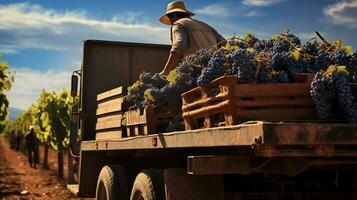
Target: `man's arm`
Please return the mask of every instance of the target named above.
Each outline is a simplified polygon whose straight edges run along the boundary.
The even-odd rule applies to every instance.
[[[160,74],[163,75],[168,75],[170,71],[174,69],[179,63],[181,61],[182,57],[180,54],[174,52],[170,52],[170,55],[163,70]]]
[[[171,48],[169,57],[164,68],[160,74],[164,75],[168,75],[170,71],[174,69],[179,63],[183,57],[183,52],[187,49],[188,43],[187,33],[185,32],[184,27],[178,24],[174,24],[171,29],[172,42],[172,46]]]

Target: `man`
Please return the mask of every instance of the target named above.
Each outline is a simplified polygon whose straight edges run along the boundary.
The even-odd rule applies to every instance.
[[[202,48],[209,48],[225,40],[216,30],[205,23],[191,18],[194,14],[186,9],[184,2],[180,1],[176,1],[168,4],[166,13],[160,18],[160,22],[167,25],[171,25],[171,36],[172,46],[169,57],[164,68],[160,74],[166,75],[173,69],[177,66],[181,59],[193,53]]]
[[[30,126],[29,129],[29,131],[25,136],[26,147],[28,155],[28,161],[30,164],[30,166],[35,168],[36,170],[36,138],[34,130],[34,126]]]
[[[19,151],[20,150],[20,146],[22,141],[22,138],[21,133],[20,135],[17,131],[16,133],[16,150]]]

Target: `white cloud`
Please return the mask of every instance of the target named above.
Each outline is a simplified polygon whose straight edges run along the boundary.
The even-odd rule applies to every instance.
[[[332,20],[332,23],[339,25],[343,25],[352,28],[356,28],[357,26],[357,0],[353,0],[349,1],[344,1],[329,5],[328,6],[324,8],[323,12],[325,16],[330,17],[328,18]]]
[[[250,6],[271,6],[271,5],[285,1],[287,0],[244,0],[241,2],[245,5]]]
[[[125,12],[113,17],[112,20],[120,23],[121,22],[127,23],[130,24],[136,24],[141,22],[137,19],[143,14],[140,12]]]
[[[244,14],[244,16],[249,17],[256,17],[265,15],[261,12],[257,12],[259,11],[252,10],[252,11],[247,12],[249,13]]]
[[[9,99],[11,107],[14,107],[24,109],[28,108],[33,102],[34,104],[43,88],[47,91],[59,91],[64,88],[70,88],[70,79],[72,72],[70,71],[56,71],[50,70],[45,72],[36,70],[23,68],[17,69],[15,68],[16,72],[15,77],[15,81],[11,89],[7,95]]]
[[[223,5],[219,4],[211,4],[213,5],[208,5],[200,9],[195,10],[194,12],[198,14],[208,15],[213,16],[220,16],[222,17],[230,15],[231,13],[228,8]]]
[[[45,8],[41,6],[27,3],[0,5],[0,50],[15,53],[17,50],[27,48],[38,48],[56,50],[80,50],[81,41],[88,39],[94,39],[115,40],[141,42],[164,43],[170,43],[168,29],[164,27],[158,27],[146,22],[141,22],[139,17],[142,13],[129,12],[116,16],[111,19],[97,19],[89,17],[87,13],[83,10],[65,11],[59,11]]]
[[[218,4],[212,4],[196,10],[194,10],[194,14],[195,13],[203,15],[216,17],[220,18],[233,17],[255,17],[264,15],[255,10],[250,10],[249,11],[247,7],[236,7],[238,6],[231,3],[222,3]]]

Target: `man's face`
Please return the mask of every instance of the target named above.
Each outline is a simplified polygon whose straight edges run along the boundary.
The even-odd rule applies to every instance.
[[[171,24],[172,24],[178,20],[178,18],[174,13],[171,13],[167,14],[167,15],[169,19]]]

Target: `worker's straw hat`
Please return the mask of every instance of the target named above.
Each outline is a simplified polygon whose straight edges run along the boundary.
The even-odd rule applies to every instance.
[[[32,126],[29,126],[29,130],[34,130],[34,126],[30,125]]]
[[[175,12],[182,12],[187,13],[190,15],[188,16],[193,16],[195,14],[192,12],[187,10],[183,1],[176,1],[172,2],[167,5],[167,9],[166,13],[162,16],[161,16],[159,20],[164,24],[169,25],[171,25],[171,23],[167,15],[167,14]]]

